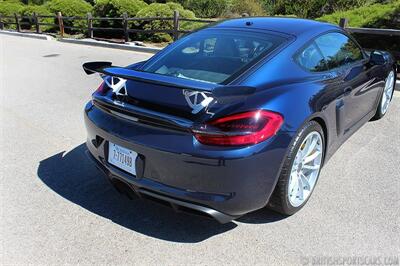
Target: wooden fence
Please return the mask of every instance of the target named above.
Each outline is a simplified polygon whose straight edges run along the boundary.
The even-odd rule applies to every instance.
[[[180,29],[181,22],[197,22],[206,24],[216,22],[216,20],[196,19],[181,18],[178,11],[175,10],[172,17],[144,17],[140,18],[136,17],[128,17],[125,12],[122,17],[93,17],[91,13],[88,13],[86,17],[72,16],[63,16],[60,11],[55,15],[44,15],[34,14],[30,16],[14,14],[14,16],[2,16],[0,13],[0,29],[4,29],[6,25],[15,25],[17,31],[22,32],[22,26],[26,25],[34,28],[34,32],[38,33],[42,33],[41,26],[47,26],[54,27],[59,33],[62,38],[65,33],[65,29],[86,32],[87,37],[94,38],[94,31],[118,31],[123,33],[125,42],[129,42],[129,33],[167,33],[172,35],[174,40],[178,39],[180,34],[192,32],[189,30],[184,30]],[[393,36],[400,36],[400,29],[385,29],[363,28],[355,28],[347,26],[349,20],[342,18],[338,24],[349,32],[354,33]],[[169,29],[135,29],[129,28],[128,23],[131,21],[150,22],[157,21],[170,21],[173,26]],[[116,21],[120,21],[123,26],[119,28],[113,27],[94,27],[94,21],[107,21],[111,22]],[[86,27],[65,26],[65,21],[86,21]],[[43,19],[47,19],[52,18],[55,23],[48,23],[42,22]]]
[[[374,34],[381,35],[387,35],[400,36],[400,29],[386,29],[366,28],[362,28],[348,27],[348,22],[349,22],[347,18],[341,18],[339,24],[340,27],[344,28],[348,31],[352,33]]]
[[[2,16],[0,13],[0,29],[7,28],[4,26],[15,25],[16,31],[21,32],[24,25],[28,26],[30,28],[34,27],[34,32],[38,33],[42,33],[41,26],[47,26],[54,27],[63,38],[65,34],[65,29],[76,31],[85,32],[88,38],[94,38],[94,31],[114,31],[121,32],[125,42],[128,42],[130,33],[146,33],[150,34],[155,33],[164,33],[171,34],[174,40],[177,40],[181,34],[192,32],[189,30],[180,29],[181,22],[194,22],[207,24],[215,22],[216,20],[195,19],[191,19],[180,17],[178,11],[174,11],[172,17],[144,17],[140,18],[136,17],[129,17],[125,12],[122,17],[93,17],[91,13],[88,13],[86,17],[72,16],[63,16],[60,11],[55,15],[40,15],[35,13],[31,16],[23,16],[16,14],[13,16]],[[163,21],[170,21],[172,26],[170,29],[150,29],[130,28],[128,23],[132,21],[144,22]],[[105,21],[112,22],[119,21],[123,27],[94,27],[94,21]],[[86,21],[86,27],[67,26],[65,22],[71,21]],[[54,18],[54,23],[45,23],[42,19]]]

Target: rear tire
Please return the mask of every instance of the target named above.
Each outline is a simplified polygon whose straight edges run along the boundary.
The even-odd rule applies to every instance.
[[[285,215],[291,215],[297,212],[306,204],[312,193],[316,185],[322,166],[325,153],[325,138],[321,125],[315,121],[310,121],[303,126],[299,131],[290,147],[282,168],[278,182],[268,204],[268,207]],[[308,142],[310,137],[315,138],[310,140],[312,144],[315,139],[321,154],[316,165],[308,165],[307,160],[302,160],[302,158],[306,159],[312,157],[316,152],[307,156],[307,152],[311,146],[307,146],[307,151],[305,146],[310,145]],[[316,167],[319,160],[319,166],[317,172],[314,173],[311,181],[311,174],[308,182],[303,177],[307,176],[298,172],[308,171],[309,167]],[[298,178],[301,182],[297,180],[297,190],[292,188],[294,188],[292,180],[295,180],[296,176],[303,176]],[[296,194],[300,191],[300,187],[302,190],[301,194],[302,198]],[[308,185],[308,190],[304,187],[304,183]],[[301,154],[305,154],[303,158]],[[301,161],[299,164],[299,156]]]
[[[382,93],[381,98],[377,107],[376,113],[375,114],[371,120],[378,120],[380,119],[386,114],[393,96],[394,90],[396,83],[396,74],[394,69],[392,69],[389,73],[387,78],[385,80],[385,87]]]

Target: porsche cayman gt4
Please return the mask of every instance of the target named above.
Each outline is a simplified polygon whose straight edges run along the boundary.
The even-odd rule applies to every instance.
[[[113,66],[111,62],[90,62],[82,65],[87,74],[99,73],[103,81],[85,108],[84,115],[88,135],[87,142],[88,154],[119,191],[164,203],[176,209],[211,216],[223,224],[247,213],[267,206],[287,215],[292,215],[304,206],[315,188],[322,167],[343,142],[369,120],[382,118],[387,111],[393,94],[396,76],[396,66],[393,57],[385,51],[366,52],[346,31],[334,25],[308,20],[288,18],[241,18],[219,22],[185,36],[147,60],[124,67]]]

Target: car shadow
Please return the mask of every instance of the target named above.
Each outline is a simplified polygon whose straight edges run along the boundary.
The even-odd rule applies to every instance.
[[[136,198],[131,200],[117,192],[111,184],[86,156],[84,143],[67,152],[61,152],[41,161],[37,171],[38,176],[45,184],[59,195],[91,212],[110,220],[121,226],[148,236],[174,242],[195,243],[233,229],[238,225],[233,222],[225,224],[220,224],[214,220],[183,213],[176,213],[170,208],[149,201]],[[282,216],[266,210],[261,210],[243,216],[237,221],[247,223],[266,223],[281,220]]]
[[[251,212],[243,216],[238,219],[235,220],[242,223],[257,224],[263,224],[276,222],[286,218],[288,217],[273,211],[266,208],[265,208],[255,211]]]

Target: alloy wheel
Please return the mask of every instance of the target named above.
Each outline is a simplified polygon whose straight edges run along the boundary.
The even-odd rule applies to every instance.
[[[316,183],[321,167],[323,155],[323,143],[321,135],[316,131],[309,133],[303,141],[298,150],[291,169],[288,187],[288,200],[293,207],[297,207],[303,204],[309,197]]]
[[[395,75],[393,71],[391,71],[388,76],[385,83],[384,91],[382,96],[381,105],[381,113],[384,114],[387,112],[392,96],[393,92],[395,77]]]

